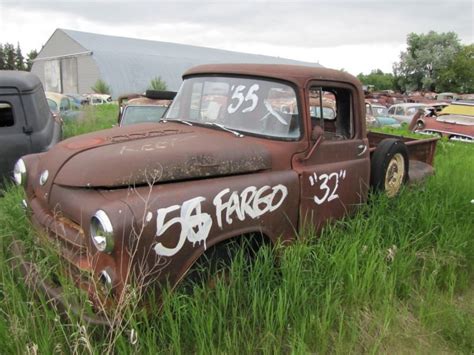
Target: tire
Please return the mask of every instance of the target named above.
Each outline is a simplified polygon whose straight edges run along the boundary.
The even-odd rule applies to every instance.
[[[169,100],[173,100],[175,98],[176,94],[176,92],[172,91],[164,91],[150,90],[146,90],[145,96],[148,98],[153,99]]]
[[[371,187],[376,191],[382,192],[388,197],[393,197],[398,195],[403,184],[407,183],[408,177],[409,163],[407,146],[402,141],[395,139],[385,139],[380,142],[373,154],[371,161]]]

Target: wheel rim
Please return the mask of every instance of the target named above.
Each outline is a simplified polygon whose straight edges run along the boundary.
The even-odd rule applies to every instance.
[[[389,163],[386,171],[385,180],[385,190],[388,197],[392,197],[396,195],[399,191],[403,183],[404,178],[405,174],[405,161],[403,155],[400,153],[396,153],[392,158]]]

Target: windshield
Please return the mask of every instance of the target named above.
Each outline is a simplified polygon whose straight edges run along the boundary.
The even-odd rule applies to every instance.
[[[150,122],[159,122],[165,112],[167,108],[166,106],[127,106],[124,111],[120,125],[122,126],[127,125],[139,123]]]
[[[386,116],[388,115],[388,109],[386,107],[378,106],[372,106],[372,109],[373,115],[377,117]]]
[[[245,78],[211,76],[213,77],[193,77],[184,81],[166,116],[166,120],[185,120],[189,122],[200,124],[217,124],[236,131],[278,138],[295,139],[300,136],[300,123],[296,95],[294,89],[288,85],[273,81]]]

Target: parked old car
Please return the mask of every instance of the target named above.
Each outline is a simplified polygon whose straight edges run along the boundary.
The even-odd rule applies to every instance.
[[[71,97],[59,93],[49,92],[45,92],[46,97],[50,108],[52,112],[60,117],[65,121],[77,120],[82,116],[81,107]]]
[[[388,126],[396,128],[400,127],[400,123],[394,118],[388,116],[388,110],[385,106],[381,105],[373,104],[369,101],[366,100],[366,121],[368,127],[379,127]]]
[[[329,221],[354,213],[367,199],[370,185],[392,197],[398,193],[405,182],[419,181],[434,172],[432,166],[437,138],[420,140],[366,132],[364,96],[360,82],[353,76],[336,70],[288,65],[221,64],[200,66],[186,71],[182,86],[162,122],[118,127],[68,139],[55,146],[49,153],[24,156],[17,164],[26,168],[18,182],[25,187],[29,214],[41,233],[56,241],[71,270],[81,270],[80,287],[87,290],[93,304],[99,300],[116,301],[131,280],[156,292],[158,299],[163,285],[175,286],[198,260],[230,240],[252,239],[258,236],[269,242],[292,242],[305,225],[312,224],[318,231]],[[64,305],[60,290],[40,281],[37,286],[49,297]],[[13,243],[13,249],[25,271],[34,272],[30,264],[22,259],[21,244]],[[335,100],[328,108],[323,99],[331,97]],[[92,321],[101,323],[101,318],[97,316]]]
[[[446,92],[444,93],[440,93],[436,95],[436,100],[440,101],[444,101],[449,102],[453,101],[459,98],[459,95],[455,93]]]
[[[421,112],[413,118],[410,127],[414,132],[438,135],[453,140],[474,143],[474,103],[466,101],[454,101],[452,104],[446,107],[440,112],[431,112],[425,115]]]
[[[110,95],[106,94],[86,94],[85,96],[87,100],[87,103],[91,105],[100,105],[105,104],[112,103],[112,98]]]
[[[83,106],[88,104],[88,100],[86,96],[80,94],[68,93],[63,94],[71,98],[76,104],[79,107]]]
[[[402,103],[393,105],[389,108],[388,113],[389,117],[396,119],[400,123],[404,123],[409,124],[414,116],[418,110],[423,109],[428,107],[428,105],[419,103]]]
[[[145,95],[133,94],[124,95],[119,97],[118,101],[120,109],[118,119],[119,126],[124,126],[132,124],[151,122],[159,122],[172,102],[173,98],[176,96],[176,92],[166,91],[147,90]]]
[[[42,85],[37,76],[27,72],[1,70],[0,75],[0,144],[1,148],[0,159],[0,184],[4,183],[2,179],[11,177],[13,171],[16,175],[24,172],[24,166],[19,164],[14,171],[15,162],[23,155],[46,151],[60,140],[62,136],[62,126],[59,120],[55,119],[49,109]]]

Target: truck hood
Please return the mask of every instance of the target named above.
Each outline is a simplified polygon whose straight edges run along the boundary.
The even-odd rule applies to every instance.
[[[79,187],[117,187],[175,181],[247,173],[271,168],[271,155],[264,146],[244,138],[238,138],[226,132],[217,131],[213,129],[195,126],[189,127],[174,123],[155,123],[111,129],[69,139],[58,144],[41,158],[39,173],[48,170],[49,179],[44,188],[54,183],[62,186]]]

